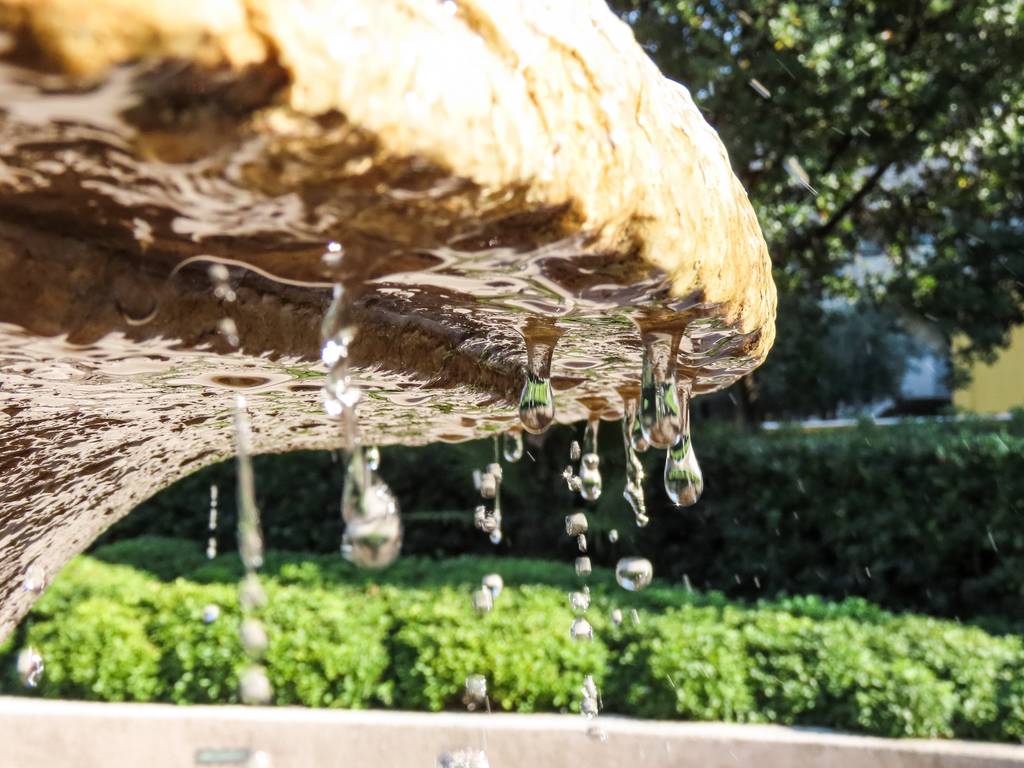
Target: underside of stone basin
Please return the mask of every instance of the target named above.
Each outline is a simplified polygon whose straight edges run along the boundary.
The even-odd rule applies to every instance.
[[[32,564],[51,574],[137,503],[187,473],[233,454],[231,415],[237,393],[246,395],[256,452],[340,447],[343,435],[321,408],[320,324],[336,281],[346,286],[358,332],[352,351],[354,377],[365,393],[358,412],[361,437],[368,444],[462,441],[517,427],[516,407],[530,340],[559,337],[550,370],[559,422],[622,417],[624,396],[636,390],[645,333],[662,332],[677,340],[677,374],[699,394],[725,387],[761,363],[774,338],[775,292],[760,228],[718,140],[682,87],[665,80],[603,3],[406,1],[145,3],[0,0],[0,470],[0,641],[28,608],[35,594],[22,590],[22,573]],[[332,241],[344,249],[340,269],[327,269],[321,257]],[[239,347],[234,350],[217,328],[226,317],[237,326]],[[225,266],[228,281],[211,286],[212,264]]]

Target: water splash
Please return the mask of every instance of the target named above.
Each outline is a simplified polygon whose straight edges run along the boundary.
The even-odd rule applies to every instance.
[[[510,463],[515,463],[519,461],[523,454],[523,439],[521,430],[516,429],[505,432],[502,437],[503,456],[506,461]]]
[[[208,525],[208,538],[206,550],[206,557],[211,560],[215,558],[217,554],[217,548],[216,531],[218,519],[218,489],[216,485],[211,484],[210,489],[210,501]]]
[[[600,497],[602,490],[602,478],[599,467],[600,460],[597,450],[597,442],[598,432],[600,421],[596,418],[591,418],[588,422],[584,437],[584,444],[579,473],[579,491],[582,498],[588,501],[595,501]]]
[[[653,578],[653,566],[647,558],[632,557],[620,558],[616,565],[615,574],[617,583],[625,589],[634,592],[641,591],[649,585]]]
[[[689,507],[697,502],[703,490],[703,477],[694,451],[690,432],[689,409],[689,391],[685,386],[682,390],[682,428],[678,441],[667,453],[664,474],[664,481],[666,493],[671,501],[678,507]]]
[[[678,343],[678,334],[648,333],[644,335],[644,352],[642,362],[639,420],[644,438],[651,446],[667,449],[677,442],[680,431],[680,406],[675,374],[675,360]]]

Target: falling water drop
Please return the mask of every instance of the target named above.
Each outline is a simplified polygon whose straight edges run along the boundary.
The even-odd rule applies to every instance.
[[[585,588],[581,591],[575,591],[570,594],[570,605],[572,609],[579,612],[586,611],[590,605],[590,594],[588,589]]]
[[[218,489],[216,485],[210,485],[210,502],[208,526],[208,538],[206,552],[207,559],[214,559],[217,554],[217,542],[215,534],[218,520]]]
[[[478,505],[475,510],[474,515],[474,525],[480,530],[486,533],[492,533],[500,527],[500,520],[496,517],[492,511],[487,509],[484,505]]]
[[[372,471],[376,471],[379,469],[381,460],[379,448],[376,446],[368,446],[365,451],[365,459],[367,468]]]
[[[616,608],[611,611],[611,620],[614,626],[619,627],[622,623],[623,619],[623,615],[621,609]]]
[[[577,536],[577,544],[578,550],[581,554],[585,554],[587,551],[587,540],[585,535],[581,534]]]
[[[494,499],[497,493],[498,481],[496,477],[489,472],[484,472],[481,476],[481,482],[479,490],[482,497],[486,499]]]
[[[584,577],[589,576],[592,571],[592,565],[589,557],[581,556],[576,558],[574,565],[575,572],[577,576]]]
[[[258,665],[251,665],[243,671],[239,683],[239,691],[242,702],[251,705],[264,705],[270,703],[273,693],[271,684],[263,667]]]
[[[602,478],[599,467],[600,460],[597,451],[597,440],[599,425],[598,419],[592,417],[587,424],[584,439],[584,446],[581,461],[579,474],[580,496],[587,501],[595,501],[600,497],[602,490]]]
[[[239,600],[243,611],[252,611],[260,609],[266,606],[267,602],[267,596],[257,575],[251,572],[245,576],[240,587]]]
[[[609,542],[614,544],[618,542],[619,536],[617,529],[611,529],[608,534],[608,538]]]
[[[202,620],[204,624],[211,624],[217,620],[220,617],[221,611],[219,606],[215,604],[209,604],[204,607],[202,615]]]
[[[232,349],[237,349],[240,344],[240,339],[237,325],[233,319],[226,317],[219,320],[217,324],[217,328],[218,332]]]
[[[472,674],[466,677],[464,688],[463,702],[470,711],[474,711],[477,708],[486,704],[487,700],[487,681],[485,676],[481,674]]]
[[[480,614],[486,614],[492,610],[494,603],[494,599],[491,591],[485,587],[481,587],[473,592],[472,597],[472,604],[474,609]]]
[[[582,453],[580,444],[577,440],[573,440],[570,445],[570,461],[578,461],[581,457]]]
[[[235,301],[237,297],[235,292],[230,284],[230,273],[226,265],[219,263],[214,263],[209,266],[208,271],[208,275],[214,287],[214,294],[217,299],[230,303]]]
[[[619,560],[616,566],[615,573],[617,583],[629,591],[641,591],[651,583],[653,576],[653,567],[648,559],[635,557],[627,557]]]
[[[703,490],[703,477],[693,447],[690,432],[688,405],[688,391],[683,389],[683,408],[682,431],[678,441],[667,453],[664,474],[664,479],[666,494],[677,507],[689,507],[697,502]]]
[[[500,544],[503,538],[502,530],[496,529],[489,534],[489,538],[490,542],[494,545]]]
[[[523,454],[523,440],[521,430],[515,429],[504,433],[502,437],[503,456],[506,461],[510,463],[515,463],[519,461]]]
[[[586,533],[588,529],[588,521],[586,515],[581,512],[577,512],[565,517],[565,527],[567,535],[572,536],[577,536]]]
[[[577,617],[572,623],[570,627],[570,636],[573,640],[582,641],[593,641],[593,628],[587,620],[581,617]]]
[[[46,571],[44,567],[38,563],[34,563],[26,568],[23,577],[23,590],[29,592],[36,594],[41,594],[46,585]]]
[[[645,346],[642,363],[639,417],[644,439],[652,446],[664,449],[674,445],[680,432],[680,406],[675,376],[676,337],[660,333],[651,333],[644,336]]]
[[[553,391],[550,379],[550,369],[554,348],[561,331],[550,322],[531,316],[522,332],[527,348],[527,362],[525,372],[525,380],[520,399],[519,408],[520,419],[524,428],[531,433],[538,434],[544,432],[554,419],[555,408]]]
[[[44,661],[41,655],[33,648],[29,647],[24,649],[19,653],[16,663],[17,672],[22,683],[25,687],[36,688],[40,681],[44,671]]]
[[[499,597],[504,587],[503,579],[500,574],[492,573],[484,576],[482,580],[482,587],[490,591],[494,600]]]
[[[587,674],[584,678],[583,684],[581,688],[582,696],[580,709],[582,714],[586,719],[591,720],[597,717],[600,708],[599,697],[599,692],[591,674]]]
[[[264,654],[268,647],[268,639],[265,627],[259,620],[252,618],[247,618],[242,621],[239,635],[242,647],[248,655],[254,658],[259,658]]]

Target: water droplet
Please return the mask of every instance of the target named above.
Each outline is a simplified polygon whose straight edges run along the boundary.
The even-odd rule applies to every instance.
[[[472,711],[478,707],[485,704],[487,699],[487,681],[485,676],[481,674],[472,674],[467,677],[465,681],[463,701],[467,708]]]
[[[496,477],[489,472],[484,472],[481,476],[481,482],[479,490],[482,497],[486,499],[492,499],[497,495],[498,481]]]
[[[240,340],[237,325],[233,319],[225,317],[218,321],[217,326],[218,333],[223,337],[229,346],[235,349],[239,348]]]
[[[676,443],[680,430],[680,409],[675,374],[676,338],[660,333],[645,334],[644,342],[645,346],[642,363],[639,417],[644,439],[651,445],[658,448],[668,448]]]
[[[358,566],[368,568],[382,568],[394,562],[400,552],[402,541],[402,526],[397,502],[389,487],[375,474],[366,461],[362,449],[357,447],[352,453],[346,472],[346,478],[342,496],[341,513],[346,526],[342,541],[342,553],[345,558]]]
[[[141,326],[147,324],[156,316],[158,309],[158,301],[157,296],[143,276],[123,273],[115,277],[112,286],[114,302],[127,325],[134,326]]]
[[[639,401],[635,398],[630,397],[625,400],[624,430],[633,451],[637,453],[644,453],[650,447],[648,442],[644,436],[643,429],[639,417]]]
[[[17,672],[22,683],[25,687],[36,688],[40,681],[44,671],[44,661],[41,655],[33,648],[29,647],[22,650],[17,657],[16,666]]]
[[[489,762],[485,754],[482,750],[470,749],[455,750],[457,751],[443,753],[437,757],[436,764],[436,768],[490,768]]]
[[[697,502],[703,490],[703,477],[693,447],[690,432],[687,403],[688,397],[684,393],[683,430],[678,442],[667,452],[664,474],[664,481],[666,493],[672,502],[678,507],[690,507]]]
[[[608,534],[608,539],[610,543],[616,543],[619,539],[619,534],[617,529],[611,529]]]
[[[494,601],[492,593],[489,589],[482,587],[473,592],[472,597],[472,603],[473,607],[478,613],[483,614],[488,613],[493,607]]]
[[[565,517],[565,526],[567,535],[572,536],[576,536],[587,532],[588,528],[588,521],[586,515],[581,512],[577,512]]]
[[[618,584],[627,590],[636,592],[645,588],[651,583],[653,576],[653,567],[648,559],[635,557],[627,557],[619,560],[616,566],[615,574]]]
[[[588,674],[584,678],[581,688],[582,695],[581,704],[581,713],[586,719],[591,720],[597,717],[600,708],[599,693],[592,676]]]
[[[765,85],[755,78],[751,78],[748,85],[763,98],[767,99],[771,99],[771,92]]]
[[[365,460],[367,468],[371,471],[377,471],[380,466],[380,452],[378,446],[370,446],[365,451]]]
[[[587,540],[585,535],[581,534],[582,535],[577,536],[577,541],[578,551],[585,554],[587,551]]]
[[[503,591],[504,585],[503,579],[500,574],[492,573],[484,576],[482,580],[482,586],[490,591],[495,601]]]
[[[321,256],[321,262],[331,273],[336,273],[342,262],[344,257],[344,250],[341,244],[332,240],[327,245],[325,252]]]
[[[23,577],[23,590],[36,594],[41,594],[46,586],[46,570],[42,565],[35,563],[26,568]]]
[[[490,533],[496,530],[500,525],[500,520],[489,510],[483,505],[478,505],[475,510],[474,515],[474,526],[485,533]]]
[[[611,620],[614,626],[621,626],[623,619],[623,615],[621,609],[616,608],[611,611]]]
[[[489,534],[489,538],[490,542],[494,545],[500,544],[503,538],[502,530],[498,529],[493,531]]]
[[[552,386],[549,378],[540,379],[527,371],[524,387],[521,394],[519,408],[520,419],[524,428],[531,433],[539,434],[545,431],[554,419],[554,398]]]
[[[570,636],[573,640],[582,641],[593,641],[593,628],[585,618],[578,617],[572,621],[570,628]]]
[[[589,557],[581,556],[576,558],[574,565],[575,572],[577,576],[584,577],[589,576],[592,571],[592,565]]]
[[[259,568],[263,561],[263,543],[260,522],[260,513],[256,503],[253,471],[251,460],[252,446],[250,429],[245,398],[240,395],[236,398],[236,406],[234,414],[236,461],[237,472],[238,542],[239,553],[245,567],[251,571]]]
[[[240,639],[243,649],[252,657],[257,658],[261,656],[266,650],[268,646],[268,639],[266,631],[263,625],[258,619],[248,618],[242,621],[240,629]]]
[[[208,604],[203,608],[202,621],[206,624],[210,624],[216,621],[220,616],[221,611],[219,606],[215,604]]]
[[[208,271],[208,275],[214,287],[214,295],[217,299],[230,303],[235,301],[237,297],[235,292],[230,284],[230,273],[226,265],[219,263],[214,263],[209,266]]]
[[[568,489],[572,492],[579,492],[581,489],[581,482],[579,477],[575,474],[571,465],[567,465],[562,473],[562,477],[566,481]]]
[[[570,461],[578,461],[582,454],[581,448],[579,442],[575,440],[573,440],[570,445]]]
[[[240,697],[243,703],[253,705],[265,705],[270,703],[273,695],[273,690],[264,668],[258,665],[252,665],[245,669],[240,678],[239,685]]]
[[[504,433],[502,439],[503,455],[505,460],[510,463],[515,463],[519,461],[523,454],[523,440],[521,431],[517,430],[511,430]]]
[[[207,543],[206,555],[208,559],[214,559],[217,554],[217,541],[215,536],[218,520],[218,486],[210,484],[210,501],[208,525],[208,529],[209,535]]]
[[[487,465],[486,469],[486,473],[494,477],[497,483],[500,484],[503,479],[503,471],[501,466],[498,462],[494,462]]]
[[[599,467],[599,456],[595,453],[585,453],[581,460],[581,467],[579,475],[579,491],[582,498],[588,501],[595,501],[600,497],[602,490],[602,478]]]
[[[638,611],[634,608],[630,610],[630,616],[631,620],[634,625],[640,625],[640,617]]]
[[[569,596],[571,607],[576,611],[586,611],[590,605],[590,596],[589,591],[574,591]]]
[[[267,602],[267,597],[258,577],[251,573],[245,576],[240,587],[239,597],[240,604],[243,610],[248,611],[257,610],[266,606]]]
[[[637,407],[637,400],[628,397],[625,401],[626,418],[622,421],[622,431],[626,468],[626,482],[623,495],[633,512],[638,526],[643,527],[648,523],[643,487],[645,476],[643,465],[637,454],[635,438],[639,429],[639,422],[636,417]],[[647,447],[645,440],[642,444]]]

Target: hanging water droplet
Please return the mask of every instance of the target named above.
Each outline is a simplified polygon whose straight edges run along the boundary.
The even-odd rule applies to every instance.
[[[565,527],[567,535],[572,536],[577,536],[586,533],[588,529],[588,521],[586,515],[581,512],[577,512],[565,517]]]
[[[36,688],[41,680],[45,667],[43,657],[33,648],[29,647],[22,650],[18,655],[16,663],[16,667],[19,678],[23,686],[31,688]]]
[[[570,636],[573,640],[582,641],[593,641],[593,628],[585,618],[578,617],[572,621],[570,628]]]
[[[588,674],[584,678],[583,684],[581,687],[582,696],[581,703],[581,713],[586,719],[591,720],[598,716],[600,706],[598,690],[592,676]]]
[[[257,610],[266,606],[267,602],[267,596],[257,575],[250,573],[245,576],[240,587],[239,596],[240,604],[243,610],[248,611]]]
[[[489,534],[489,538],[490,542],[494,545],[500,544],[503,538],[502,530],[496,529]]]
[[[523,440],[521,431],[515,429],[504,433],[502,439],[503,456],[506,461],[510,463],[515,463],[519,461],[523,454]]]
[[[253,705],[265,705],[270,703],[273,695],[272,686],[263,667],[258,665],[251,665],[244,670],[239,681],[239,689],[240,697],[243,703]]]
[[[678,441],[667,453],[664,474],[664,481],[666,493],[671,501],[678,507],[690,507],[697,502],[703,490],[703,476],[693,448],[690,432],[687,403],[688,397],[684,390],[683,430]]]
[[[621,626],[623,619],[623,615],[621,609],[616,608],[611,611],[611,620],[614,626]]]
[[[377,569],[386,567],[396,560],[400,552],[402,540],[402,528],[400,520],[397,514],[360,521],[348,523],[342,538],[341,553],[346,560],[362,568]]]
[[[353,450],[346,472],[346,478],[342,496],[341,513],[346,526],[342,541],[342,553],[345,558],[360,567],[381,568],[393,563],[400,551],[402,542],[402,528],[398,505],[390,489],[368,466],[361,448],[357,447]]]
[[[590,594],[588,589],[584,591],[575,591],[570,594],[570,604],[574,611],[586,611],[590,605]]]
[[[485,676],[481,674],[470,674],[465,681],[463,701],[469,711],[474,711],[476,708],[485,704],[487,699],[487,681]]]
[[[503,590],[504,584],[503,579],[500,574],[492,573],[484,576],[482,580],[482,586],[490,591],[494,599],[496,600]]]
[[[680,430],[680,407],[675,376],[675,360],[676,346],[675,339],[664,334],[652,334],[645,335],[644,341],[645,347],[642,362],[639,420],[644,438],[650,445],[659,448],[669,448],[677,441]]]
[[[376,471],[379,469],[381,460],[379,448],[376,446],[371,446],[365,449],[365,459],[367,468],[371,471]]]
[[[570,457],[571,461],[578,461],[582,454],[581,447],[578,441],[573,440],[570,445]]]
[[[589,557],[581,556],[575,559],[574,567],[576,575],[582,577],[589,576],[592,571],[592,565]]]
[[[243,620],[240,630],[240,639],[242,647],[251,657],[258,658],[267,650],[268,644],[268,637],[264,626],[258,619],[248,618]]]
[[[653,576],[653,567],[648,559],[635,557],[627,557],[619,560],[616,566],[615,574],[618,584],[629,591],[639,591],[645,588],[651,583]]]
[[[485,754],[482,750],[472,749],[463,749],[450,752],[445,752],[438,756],[436,762],[436,768],[490,768],[489,762]]]
[[[531,433],[538,434],[546,430],[553,420],[555,411],[553,390],[550,379],[550,367],[555,344],[561,332],[548,321],[531,316],[523,333],[527,349],[527,360],[524,385],[521,394],[519,406],[520,419],[524,428]]]
[[[494,600],[491,591],[486,588],[482,587],[473,592],[472,597],[472,603],[474,608],[478,613],[483,614],[487,613],[493,608]]]
[[[638,413],[639,409],[639,402],[637,398],[624,396],[624,410],[623,429],[625,437],[634,452],[643,453],[649,448],[649,444],[644,436]]]
[[[29,592],[36,594],[41,594],[46,586],[46,570],[42,565],[35,563],[26,568],[23,577],[23,590]]]
[[[608,539],[610,543],[617,543],[619,536],[617,529],[611,529],[608,534]]]
[[[582,456],[580,472],[578,478],[579,491],[582,498],[588,501],[596,501],[601,495],[603,482],[599,467],[599,456],[594,453],[587,453]]]
[[[248,570],[258,569],[263,563],[263,544],[260,523],[260,513],[256,503],[253,472],[251,460],[252,448],[251,436],[245,398],[240,395],[236,399],[236,405],[234,416],[237,477],[238,535],[238,548],[243,563]]]
[[[554,397],[550,379],[536,377],[527,371],[526,380],[520,398],[519,409],[520,419],[524,428],[531,433],[539,434],[545,431],[554,419]]]
[[[209,604],[204,607],[202,615],[202,620],[204,624],[210,624],[216,621],[220,616],[221,611],[219,606],[215,604]]]
[[[628,397],[625,402],[625,410],[628,417],[622,421],[622,430],[626,468],[626,482],[623,495],[633,512],[638,526],[643,527],[648,523],[643,486],[645,476],[643,465],[637,454],[635,437],[636,433],[630,425],[638,425],[636,418],[637,400]]]

